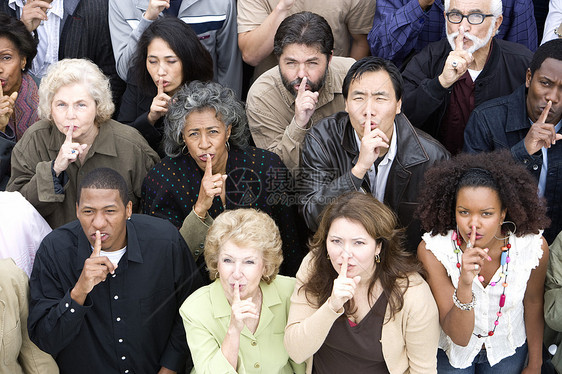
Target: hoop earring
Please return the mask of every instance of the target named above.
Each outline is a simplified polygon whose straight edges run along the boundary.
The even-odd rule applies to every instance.
[[[228,153],[230,150],[230,145],[228,141],[228,139],[225,144],[227,151]]]
[[[504,224],[508,223],[513,224],[514,228],[513,231],[509,230],[508,232],[507,230],[507,236],[503,238],[498,238],[495,234],[494,236],[497,240],[502,241],[508,239],[510,235],[514,235],[515,234],[517,229],[516,224],[512,221],[505,221],[500,224],[500,229]],[[503,230],[502,231],[503,233]]]
[[[377,264],[380,263],[380,254],[376,254],[375,257],[375,261]]]
[[[218,279],[220,276],[219,272],[217,271],[215,274],[215,279]]]
[[[189,152],[186,145],[184,143],[184,145],[181,150],[181,152],[182,154],[187,156],[188,154],[189,156]]]
[[[266,275],[262,276],[263,280],[267,283],[271,282],[270,281],[270,276],[264,276]]]

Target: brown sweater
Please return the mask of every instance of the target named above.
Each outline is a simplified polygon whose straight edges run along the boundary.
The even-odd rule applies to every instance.
[[[390,321],[383,325],[381,341],[384,359],[391,374],[400,373],[436,373],[436,357],[440,330],[437,307],[429,287],[418,273],[409,275],[410,286],[404,295],[404,307]],[[291,300],[291,305],[284,339],[285,347],[290,357],[297,363],[307,360],[307,374],[312,373],[312,356],[322,345],[334,322],[343,313],[343,309],[335,313],[326,302],[318,309],[308,303],[304,293],[300,288],[308,279],[310,272],[309,265],[312,254],[308,254],[304,259],[297,274],[297,280]],[[389,310],[387,306],[385,321],[389,319]]]

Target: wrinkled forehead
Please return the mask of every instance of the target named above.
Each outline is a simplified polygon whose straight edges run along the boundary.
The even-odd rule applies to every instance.
[[[489,13],[491,6],[491,0],[450,0],[450,5],[448,11],[456,10],[460,11],[464,14],[475,13],[473,12]]]

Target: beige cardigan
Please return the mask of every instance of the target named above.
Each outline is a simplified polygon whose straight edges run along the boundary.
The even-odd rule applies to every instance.
[[[404,295],[404,307],[391,320],[383,325],[381,339],[383,355],[390,374],[415,373],[436,373],[436,357],[440,330],[437,307],[429,286],[418,273],[409,275],[410,286]],[[290,357],[297,363],[307,361],[307,374],[312,373],[312,356],[321,347],[335,320],[343,313],[343,309],[336,313],[329,306],[327,302],[317,309],[308,303],[303,290],[299,290],[309,277],[310,252],[304,259],[297,274],[297,280],[291,300],[291,305],[284,340],[285,347]],[[385,321],[389,318],[389,310],[387,306]]]

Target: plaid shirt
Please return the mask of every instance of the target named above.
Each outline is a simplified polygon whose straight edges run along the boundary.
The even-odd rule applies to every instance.
[[[438,0],[425,12],[420,8],[418,0],[378,0],[375,14],[373,27],[368,36],[371,51],[372,55],[381,57],[391,60],[399,67],[412,51],[416,53],[428,44],[441,39],[445,37],[445,19],[443,15],[444,7],[442,0]],[[534,52],[538,45],[536,25],[532,0],[503,0],[503,21],[498,33],[499,38],[522,44]]]

